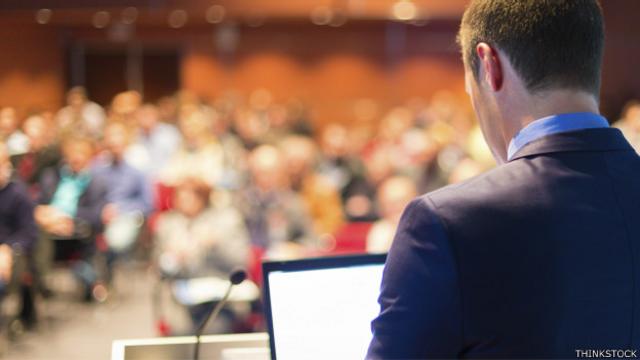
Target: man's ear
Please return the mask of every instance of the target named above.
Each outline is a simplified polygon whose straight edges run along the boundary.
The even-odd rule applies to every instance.
[[[476,47],[476,53],[479,59],[481,69],[483,70],[484,80],[494,92],[501,90],[503,83],[503,68],[497,51],[486,43],[480,42]]]

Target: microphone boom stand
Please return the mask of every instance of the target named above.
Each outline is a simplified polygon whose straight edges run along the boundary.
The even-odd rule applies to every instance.
[[[226,303],[230,295],[232,288],[236,285],[244,281],[247,275],[245,271],[241,270],[235,270],[230,276],[230,282],[228,287],[223,297],[216,305],[208,314],[204,320],[197,329],[195,334],[196,340],[193,359],[198,360],[199,358],[199,352],[201,340],[201,336],[210,320],[216,318],[223,307]]]

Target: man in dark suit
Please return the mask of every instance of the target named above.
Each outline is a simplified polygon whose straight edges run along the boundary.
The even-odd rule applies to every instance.
[[[367,358],[571,358],[593,356],[640,357],[640,159],[619,131],[610,127],[597,111],[604,36],[601,10],[596,0],[472,0],[463,18],[459,36],[465,67],[467,88],[486,140],[500,165],[492,171],[460,185],[447,187],[414,200],[406,209],[387,260],[380,295],[381,312],[372,324],[374,337]]]

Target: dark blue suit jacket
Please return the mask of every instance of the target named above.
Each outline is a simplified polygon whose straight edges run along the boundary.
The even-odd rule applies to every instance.
[[[380,296],[381,313],[372,323],[374,337],[369,349],[368,358],[576,358],[577,349],[635,349],[640,357],[640,159],[617,129],[603,128],[551,135],[530,143],[520,150],[510,162],[465,183],[447,187],[414,200],[405,211],[387,260]]]

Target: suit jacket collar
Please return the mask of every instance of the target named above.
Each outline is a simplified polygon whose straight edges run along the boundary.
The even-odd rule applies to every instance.
[[[634,151],[619,129],[612,128],[599,128],[595,129],[588,129],[570,132],[559,133],[543,137],[526,145],[515,154],[509,162],[529,156],[561,152],[605,151]]]

